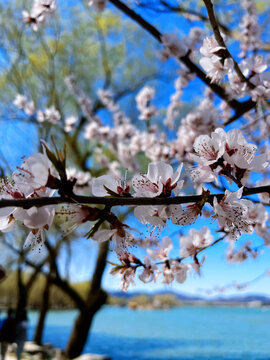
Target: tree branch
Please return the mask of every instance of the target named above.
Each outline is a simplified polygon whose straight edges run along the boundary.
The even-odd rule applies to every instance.
[[[202,196],[200,195],[179,196],[171,197],[153,197],[155,198],[147,197],[114,197],[116,198],[108,197],[101,197],[87,196],[73,195],[73,198],[61,197],[42,197],[38,198],[16,199],[4,199],[0,200],[0,208],[9,207],[19,207],[27,209],[35,206],[37,207],[49,205],[65,204],[81,204],[96,205],[98,204],[110,207],[117,206],[127,206],[150,205],[162,205],[179,204],[194,203],[202,200]],[[270,185],[264,186],[250,188],[244,188],[243,196],[247,196],[262,193],[270,193]],[[207,200],[208,203],[212,203],[215,196],[220,201],[224,196],[223,192],[218,194],[210,194]]]
[[[237,114],[242,113],[242,109],[245,109],[244,113],[250,110],[255,107],[256,103],[250,100],[241,103],[234,99],[231,99],[224,89],[220,86],[211,82],[211,81],[206,75],[196,64],[192,62],[188,55],[186,55],[179,58],[178,60],[185,64],[190,71],[198,76],[207,86],[211,88],[213,92],[217,94],[218,96],[229,104],[231,108],[235,110]],[[162,34],[152,25],[144,19],[142,17],[119,0],[108,0],[115,6],[129,17],[136,22],[157,40],[162,44]]]

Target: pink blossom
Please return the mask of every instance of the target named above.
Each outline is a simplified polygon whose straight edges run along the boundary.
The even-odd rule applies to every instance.
[[[139,206],[135,207],[134,212],[134,214],[137,218],[142,224],[148,224],[153,226],[153,230],[151,232],[152,234],[156,227],[160,230],[161,230],[166,226],[166,222],[168,218],[169,219],[171,214],[170,210],[170,206],[166,206],[163,205],[159,206]]]
[[[32,229],[45,228],[49,228],[51,225],[54,218],[55,211],[54,209],[54,205],[48,205],[39,208],[35,207],[31,207],[30,209],[20,209],[22,208],[17,209],[15,213],[14,214],[14,218],[17,220],[21,221],[25,227]]]
[[[137,107],[139,111],[143,111],[145,108],[149,106],[149,102],[153,99],[155,94],[155,90],[152,87],[148,86],[144,86],[136,96],[135,100],[136,100]]]
[[[120,254],[128,248],[128,246],[132,246],[136,243],[135,242],[134,236],[126,229],[129,229],[129,226],[120,223],[120,224],[109,230],[105,229],[100,230],[96,231],[94,235],[92,237],[93,240],[100,242],[111,240],[115,249],[116,253]]]
[[[94,196],[98,196],[100,197],[115,194],[115,196],[127,196],[129,195],[129,191],[130,189],[126,182],[126,179],[123,180],[117,179],[110,175],[104,175],[97,178],[94,178],[92,182],[92,192]]]
[[[74,231],[78,226],[86,222],[90,221],[94,221],[98,219],[100,213],[98,209],[83,205],[69,204],[68,206],[62,207],[56,211],[56,215],[57,215],[61,222],[60,228],[65,232],[66,236],[67,235]]]
[[[201,54],[206,57],[210,58],[214,55],[219,55],[221,51],[225,50],[225,48],[219,45],[216,40],[214,36],[210,36],[212,37],[207,37],[203,40],[203,44],[200,49]]]
[[[166,264],[162,266],[162,272],[163,276],[162,283],[167,284],[169,284],[173,282],[174,280],[174,276],[173,271],[169,265],[167,264]]]
[[[143,272],[139,275],[139,278],[142,282],[147,283],[154,281],[156,281],[159,275],[159,271],[157,265],[153,264],[149,258],[148,257],[144,257],[144,268]]]
[[[183,181],[178,181],[179,179],[183,164],[182,163],[174,174],[173,172],[173,168],[168,164],[161,162],[156,163],[150,163],[148,166],[148,173],[140,175],[135,175],[132,180],[132,184],[135,191],[135,197],[154,197],[159,195],[162,193],[169,195],[173,189],[177,195],[182,187]]]
[[[169,56],[175,57],[177,58],[182,57],[186,55],[188,51],[188,48],[183,40],[184,39],[179,39],[177,35],[173,33],[171,34],[166,33],[161,37],[161,41],[164,46],[165,50]]]
[[[171,240],[168,236],[164,236],[166,237],[163,237],[162,241],[158,249],[154,250],[150,249],[147,249],[147,252],[149,256],[152,260],[158,260],[163,261],[168,259],[168,255],[171,250],[173,247],[173,245]]]
[[[194,223],[199,215],[201,215],[202,208],[202,204],[195,203],[193,204],[188,205],[184,208],[183,209],[181,205],[175,205],[174,208],[171,208],[171,213],[172,213],[171,217],[171,221],[173,224],[180,225],[186,225]]]
[[[32,193],[41,188],[47,186],[49,175],[53,173],[52,166],[51,162],[49,160],[46,155],[39,153],[30,156],[23,161],[22,165],[18,168],[19,172],[13,174],[13,179],[19,188],[24,187],[28,187]],[[29,192],[26,196],[30,194]]]
[[[77,124],[78,118],[76,116],[70,116],[65,119],[65,126],[64,128],[66,132],[70,132],[74,129],[76,122]]]
[[[201,135],[198,137],[196,139],[193,146],[194,148],[195,154],[190,154],[190,158],[195,161],[205,166],[211,165],[218,161],[219,158],[224,155],[225,147],[226,135],[223,129],[219,128],[212,132],[211,137],[207,135]]]
[[[192,229],[190,230],[188,235],[186,236],[181,236],[180,239],[180,245],[181,247],[180,252],[180,256],[183,257],[187,257],[196,255],[197,251],[210,245],[213,239],[213,238],[208,227],[204,226],[201,230]]]
[[[180,262],[175,260],[171,260],[170,263],[170,265],[171,269],[176,281],[182,284],[183,283],[185,282],[187,278],[187,274],[188,274],[191,268],[191,265],[189,264],[184,264]]]
[[[233,68],[233,61],[231,58],[227,58],[224,60],[224,64],[222,64],[219,57],[214,55],[210,58],[206,57],[201,58],[200,60],[200,64],[207,74],[207,76],[211,78],[211,82],[217,83],[221,82],[225,74],[229,73]]]
[[[243,233],[252,233],[253,229],[252,222],[248,218],[248,207],[246,201],[241,199],[243,191],[243,187],[235,192],[231,192],[227,189],[223,198],[219,203],[215,197],[214,200],[214,209],[215,213],[214,217],[218,219],[219,226],[226,231],[229,235],[229,239],[235,240]]]

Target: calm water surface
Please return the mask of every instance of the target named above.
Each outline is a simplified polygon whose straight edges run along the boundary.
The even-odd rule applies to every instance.
[[[247,359],[252,360],[270,360],[270,309],[251,308],[191,307],[184,307],[167,310],[133,310],[125,308],[117,308],[106,306],[96,315],[91,334],[83,352],[89,352],[109,355],[114,360],[165,360],[169,359],[190,360],[214,360],[218,359],[235,360]],[[57,347],[64,348],[71,330],[72,321],[76,316],[76,311],[52,311],[48,315],[44,337],[44,342],[50,342]],[[29,337],[31,338],[38,314],[33,311],[30,315],[30,322]]]

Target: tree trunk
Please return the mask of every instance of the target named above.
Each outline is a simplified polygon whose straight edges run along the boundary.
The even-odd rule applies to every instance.
[[[107,298],[107,294],[100,288],[96,293],[92,295],[92,298],[85,308],[78,316],[74,324],[73,330],[71,334],[70,338],[65,351],[66,357],[72,359],[79,356],[83,350],[84,347],[87,340],[89,331],[91,327],[92,321],[97,311],[101,308],[103,304],[105,304]]]
[[[92,321],[97,311],[106,303],[107,295],[101,288],[101,283],[102,277],[105,267],[108,248],[108,242],[100,243],[99,249],[99,253],[94,274],[91,283],[84,309],[81,310],[76,320],[70,337],[65,351],[66,357],[71,359],[79,356],[83,350],[85,344],[87,340],[89,331],[91,327]]]
[[[28,280],[24,284],[23,273],[21,267],[22,262],[24,259],[22,260],[20,257],[17,272],[17,302],[16,313],[17,315],[21,314],[26,310],[29,292],[36,279],[37,278],[41,268],[42,268],[42,264],[38,265],[30,276]]]
[[[24,285],[23,281],[23,277],[21,269],[21,265],[19,264],[17,271],[17,299],[16,312],[17,314],[21,314],[24,309],[26,309],[28,297],[28,288]]]
[[[34,338],[34,342],[41,346],[42,342],[42,338],[44,327],[46,315],[49,308],[49,302],[50,286],[51,284],[49,276],[47,276],[45,285],[44,290],[42,296],[42,300],[40,308],[39,318],[38,323],[35,330]]]

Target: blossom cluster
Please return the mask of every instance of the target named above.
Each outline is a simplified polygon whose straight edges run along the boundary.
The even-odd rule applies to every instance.
[[[242,79],[235,69],[235,66],[232,58],[226,56],[226,48],[219,45],[214,36],[204,39],[203,44],[200,51],[203,56],[200,60],[200,64],[207,74],[207,76],[211,78],[211,82],[219,83],[223,80],[225,75],[227,75],[229,83],[228,84],[228,94],[229,92],[236,98],[241,98],[247,95],[251,95],[253,101],[265,103],[270,95],[270,73],[266,71],[268,68],[267,64],[262,55],[257,54],[246,57],[240,61],[238,65],[240,70],[242,73]]]
[[[17,94],[15,99],[14,100],[13,104],[20,109],[24,111],[26,115],[30,115],[31,116],[35,114],[36,114],[36,118],[39,123],[44,123],[42,122],[47,121],[54,125],[57,124],[61,117],[61,115],[58,110],[56,110],[54,106],[49,107],[44,110],[45,111],[38,110],[37,111],[34,103],[33,100],[28,100],[27,97],[21,94]]]
[[[56,191],[72,200],[74,192],[78,189],[82,190],[91,181],[91,192],[94,198],[108,198],[142,199],[142,205],[135,206],[134,214],[138,221],[149,228],[151,237],[160,234],[170,220],[174,225],[186,225],[194,223],[207,203],[213,207],[213,219],[217,220],[219,231],[224,233],[230,244],[227,253],[228,262],[244,261],[249,256],[256,257],[248,243],[239,250],[234,250],[235,242],[242,233],[250,234],[255,230],[269,245],[268,226],[267,228],[268,214],[263,205],[242,198],[244,189],[250,171],[263,171],[267,165],[266,154],[256,155],[257,146],[247,142],[239,130],[234,129],[227,132],[218,127],[211,135],[201,135],[194,141],[194,153],[190,153],[190,158],[198,163],[197,176],[203,182],[213,181],[219,176],[224,176],[230,181],[234,181],[240,188],[234,192],[226,190],[223,196],[215,196],[209,201],[209,191],[203,190],[197,201],[182,207],[181,200],[184,181],[181,177],[183,163],[174,171],[172,166],[164,162],[149,162],[147,173],[135,174],[130,182],[106,174],[93,179],[88,174],[78,173],[73,169],[63,169],[44,142],[44,154],[39,153],[26,158],[10,178],[2,179],[0,199],[33,199],[53,196]],[[111,241],[113,248],[121,262],[112,272],[122,274],[123,290],[132,282],[138,268],[144,268],[139,274],[139,279],[144,282],[154,281],[162,274],[164,283],[171,283],[174,279],[181,283],[185,281],[188,274],[192,269],[198,273],[204,260],[199,261],[197,256],[200,252],[213,244],[214,239],[207,226],[200,230],[191,229],[188,235],[180,236],[180,258],[169,259],[169,253],[172,248],[172,241],[168,236],[164,237],[160,245],[154,250],[146,244],[147,255],[142,262],[129,249],[139,244],[138,237],[134,234],[137,230],[121,222],[113,212],[85,205],[73,203],[56,209],[54,205],[35,206],[25,209],[13,206],[0,209],[0,229],[3,233],[13,230],[15,222],[19,222],[30,231],[25,243],[40,246],[45,241],[44,230],[48,230],[52,224],[55,215],[62,219],[62,229],[65,235],[69,234],[79,226],[89,222],[97,222],[87,235],[98,242]],[[143,205],[144,199],[169,199],[175,197],[180,199],[173,204],[156,204]],[[183,263],[182,260],[189,257],[193,258],[193,263]],[[100,228],[100,224],[108,222],[110,228]]]
[[[223,64],[222,61],[223,52],[225,48],[219,45],[213,35],[212,37],[208,38],[204,38],[203,45],[200,49],[200,53],[204,56],[200,60],[200,64],[207,73],[213,83],[214,82],[219,83],[223,79],[224,75],[233,69],[233,59],[225,57]]]
[[[1,181],[1,188],[0,199],[22,199],[53,196],[54,190],[49,188],[48,187],[48,183],[53,177],[53,172],[51,164],[46,155],[38,153],[31,156],[24,160],[20,167],[17,169],[20,171],[13,173],[10,179],[6,178]],[[52,223],[55,215],[55,210],[53,205],[49,205],[45,207],[32,207],[29,209],[24,209],[16,207],[8,207],[0,209],[0,230],[3,232],[7,232],[13,230],[16,221],[20,221],[24,227],[30,230],[29,234],[25,241],[25,245],[29,244],[33,246],[38,245],[42,245],[45,240],[44,229],[48,230]]]

